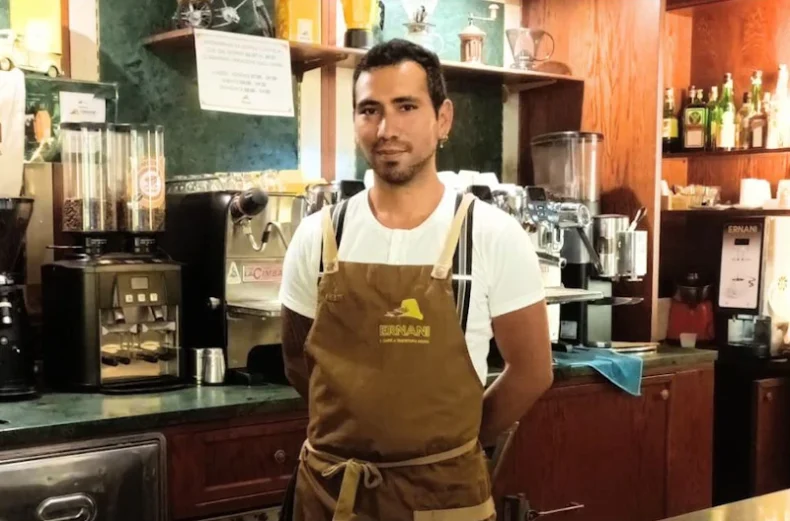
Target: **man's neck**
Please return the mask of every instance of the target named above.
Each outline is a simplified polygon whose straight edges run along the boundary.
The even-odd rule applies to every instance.
[[[376,179],[369,195],[369,203],[374,216],[383,226],[392,229],[412,229],[417,227],[425,221],[434,211],[438,206],[444,194],[444,186],[435,173],[420,176],[406,185],[401,186],[388,184]]]

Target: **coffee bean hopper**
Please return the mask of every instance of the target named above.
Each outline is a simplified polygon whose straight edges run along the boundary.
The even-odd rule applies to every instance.
[[[63,123],[61,127],[63,167],[62,201],[54,219],[61,219],[63,232],[71,236],[74,246],[63,247],[56,262],[42,266],[42,295],[44,330],[44,375],[52,388],[120,393],[179,388],[185,385],[185,363],[180,349],[181,267],[158,248],[157,237],[165,228],[165,165],[163,128],[159,126],[86,123]]]

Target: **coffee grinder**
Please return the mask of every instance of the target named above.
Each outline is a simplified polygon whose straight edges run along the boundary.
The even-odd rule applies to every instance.
[[[25,303],[24,286],[19,283],[15,269],[33,209],[33,198],[0,198],[0,400],[8,400],[32,398],[37,395],[35,380],[35,358],[31,344],[30,329]]]
[[[560,340],[565,346],[586,345],[611,341],[612,305],[640,303],[642,298],[612,298],[612,282],[619,280],[640,280],[647,270],[647,232],[634,229],[642,215],[630,223],[628,217],[621,215],[601,215],[599,174],[603,135],[598,133],[569,131],[539,135],[532,140],[531,147],[536,185],[545,188],[551,198],[558,201],[582,203],[588,210],[593,219],[587,225],[564,229],[561,256],[567,263],[562,272],[562,283],[565,287],[600,292],[605,298],[598,301],[568,303],[561,306]]]
[[[163,231],[165,222],[164,139],[162,127],[147,125],[127,125],[80,123],[61,124],[64,166],[61,217],[63,229],[76,243],[62,259],[42,267],[42,283],[44,326],[44,371],[47,383],[57,389],[123,393],[181,388],[186,385],[185,361],[180,349],[181,311],[181,267],[157,249],[156,236]]]

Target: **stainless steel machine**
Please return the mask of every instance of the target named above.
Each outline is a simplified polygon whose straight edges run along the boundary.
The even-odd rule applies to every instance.
[[[281,356],[281,307],[279,294],[284,256],[294,232],[304,216],[319,210],[325,204],[330,204],[355,194],[362,188],[362,182],[344,182],[328,185],[315,185],[302,194],[272,193],[265,195],[258,189],[207,191],[185,193],[177,189],[168,194],[167,230],[162,241],[163,249],[184,265],[184,346],[189,348],[222,347],[226,352],[229,381],[249,384],[286,383]]]
[[[623,215],[602,215],[600,211],[600,193],[599,172],[603,138],[601,134],[575,131],[551,133],[535,137],[531,144],[536,186],[545,190],[547,200],[559,205],[572,203],[586,207],[591,218],[565,226],[550,221],[535,213],[537,220],[563,237],[550,241],[551,248],[561,247],[560,256],[566,263],[561,272],[561,283],[566,288],[575,288],[600,293],[605,298],[586,302],[569,302],[562,306],[559,336],[560,342],[567,345],[586,345],[611,341],[611,305],[637,304],[642,298],[612,298],[612,282],[619,280],[639,280],[645,275],[647,266],[647,231],[635,230],[639,220],[645,215],[641,211],[633,221]],[[539,240],[537,246],[545,251],[545,244]]]

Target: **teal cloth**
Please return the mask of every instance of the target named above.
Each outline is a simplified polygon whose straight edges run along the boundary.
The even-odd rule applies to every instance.
[[[553,352],[553,358],[558,368],[567,367],[590,367],[606,378],[615,385],[633,396],[640,396],[643,365],[643,359],[638,356],[622,354],[609,349],[574,347],[572,352]]]

